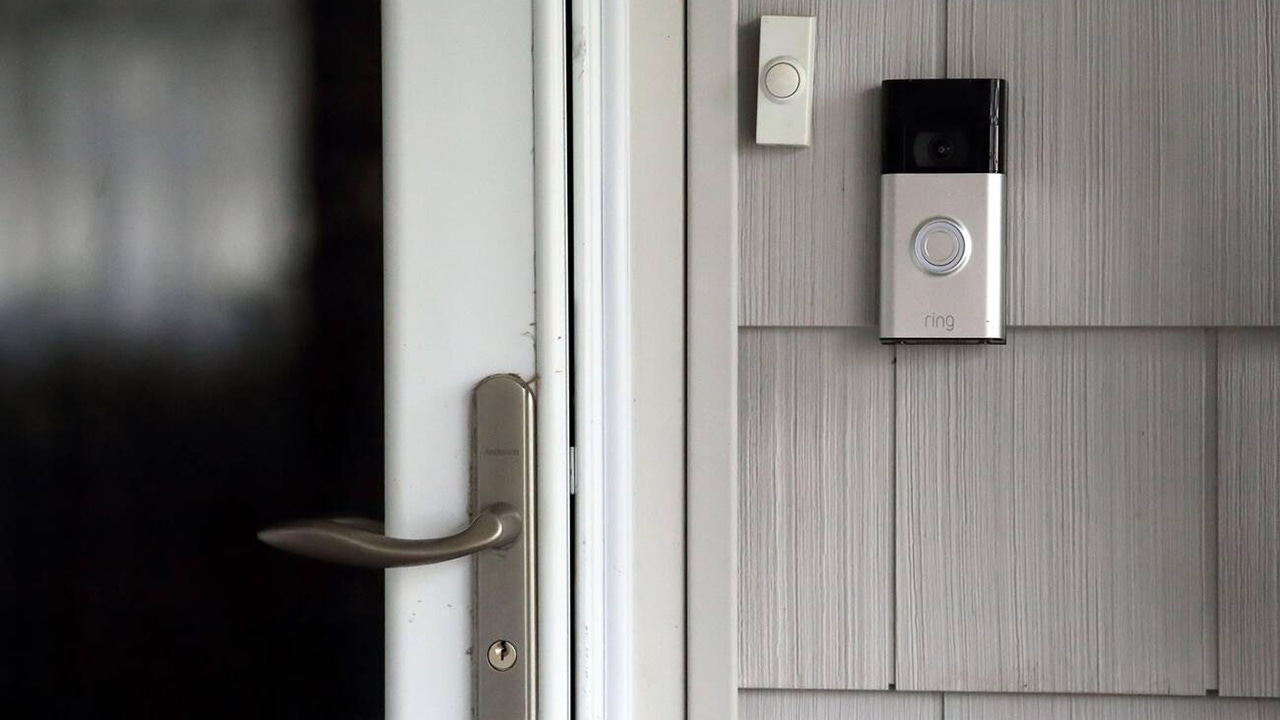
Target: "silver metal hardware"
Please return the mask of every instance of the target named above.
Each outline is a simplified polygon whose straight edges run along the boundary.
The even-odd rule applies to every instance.
[[[926,272],[937,275],[945,275],[960,269],[968,258],[971,245],[968,235],[962,225],[950,218],[936,218],[925,222],[915,233],[912,248],[916,265]]]
[[[472,554],[476,560],[474,629],[477,646],[489,648],[486,653],[475,653],[476,691],[476,720],[532,720],[536,717],[535,686],[536,670],[535,521],[535,474],[534,395],[531,387],[515,375],[492,375],[479,383],[473,393],[472,477],[474,518],[465,529],[449,537],[419,540],[386,537],[381,522],[356,518],[312,519],[290,522],[268,528],[257,534],[262,541],[281,550],[329,562],[373,568],[390,568],[438,563]]]
[[[387,568],[434,564],[509,545],[520,535],[522,523],[520,515],[513,506],[503,503],[496,503],[482,510],[465,529],[456,534],[442,538],[422,540],[411,540],[386,537],[382,523],[358,518],[309,519],[283,523],[260,531],[257,537],[267,544],[287,552],[333,563],[372,568]]]
[[[505,640],[499,640],[491,644],[487,654],[489,665],[495,670],[502,672],[509,670],[516,664],[518,654],[515,645]]]
[[[568,466],[569,474],[569,493],[571,496],[576,494],[576,448],[573,446],[569,446],[569,461]]]
[[[880,334],[883,341],[975,341],[1002,342],[1005,335],[1003,313],[1003,222],[1004,174],[882,174]]]
[[[521,508],[525,523],[524,532],[506,549],[478,554],[476,564],[475,640],[477,649],[491,647],[496,641],[506,641],[519,650],[508,656],[514,667],[503,670],[490,664],[488,653],[473,652],[476,675],[476,720],[533,720],[536,716],[536,556],[533,538],[537,538],[534,512],[536,485],[535,475],[534,396],[528,385],[513,375],[492,376],[479,384],[474,393],[474,418],[473,465],[476,508],[503,502]]]

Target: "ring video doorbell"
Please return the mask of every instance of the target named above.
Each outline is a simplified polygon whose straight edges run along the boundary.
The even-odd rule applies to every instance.
[[[1003,275],[1005,192],[1005,156],[1004,141],[1005,81],[997,79],[941,79],[933,80],[892,80],[883,82],[883,124],[881,226],[881,340],[885,343],[1005,343]]]

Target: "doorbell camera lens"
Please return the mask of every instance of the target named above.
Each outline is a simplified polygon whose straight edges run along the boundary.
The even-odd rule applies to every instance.
[[[955,148],[950,138],[943,136],[933,138],[929,143],[928,148],[931,158],[938,162],[946,163],[952,156]]]
[[[913,144],[913,154],[916,165],[921,168],[942,168],[965,163],[967,156],[966,150],[969,144],[963,133],[954,131],[927,131],[918,133]]]
[[[881,208],[881,341],[888,343],[974,343],[1001,344],[1005,342],[1003,270],[1005,179],[1004,119],[1005,111],[1005,82],[998,79],[946,79],[938,80],[892,80],[883,82],[883,126]]]

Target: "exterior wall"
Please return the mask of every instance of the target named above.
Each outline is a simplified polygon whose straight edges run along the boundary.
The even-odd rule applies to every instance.
[[[1280,718],[1280,669],[1280,206],[1280,7],[1264,0],[1032,0],[739,0],[742,129],[739,142],[740,290],[739,397],[740,669],[743,718],[1092,717]],[[1009,79],[1008,345],[1004,347],[881,347],[877,342],[879,82],[887,77],[999,77]],[[752,127],[758,18],[766,13],[818,17],[814,142],[806,149],[755,146]]]

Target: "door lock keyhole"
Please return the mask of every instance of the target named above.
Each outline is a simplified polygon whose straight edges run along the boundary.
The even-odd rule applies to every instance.
[[[505,640],[497,640],[489,647],[487,655],[490,666],[495,670],[502,672],[509,670],[515,665],[517,658],[517,651],[515,645],[509,641]]]

